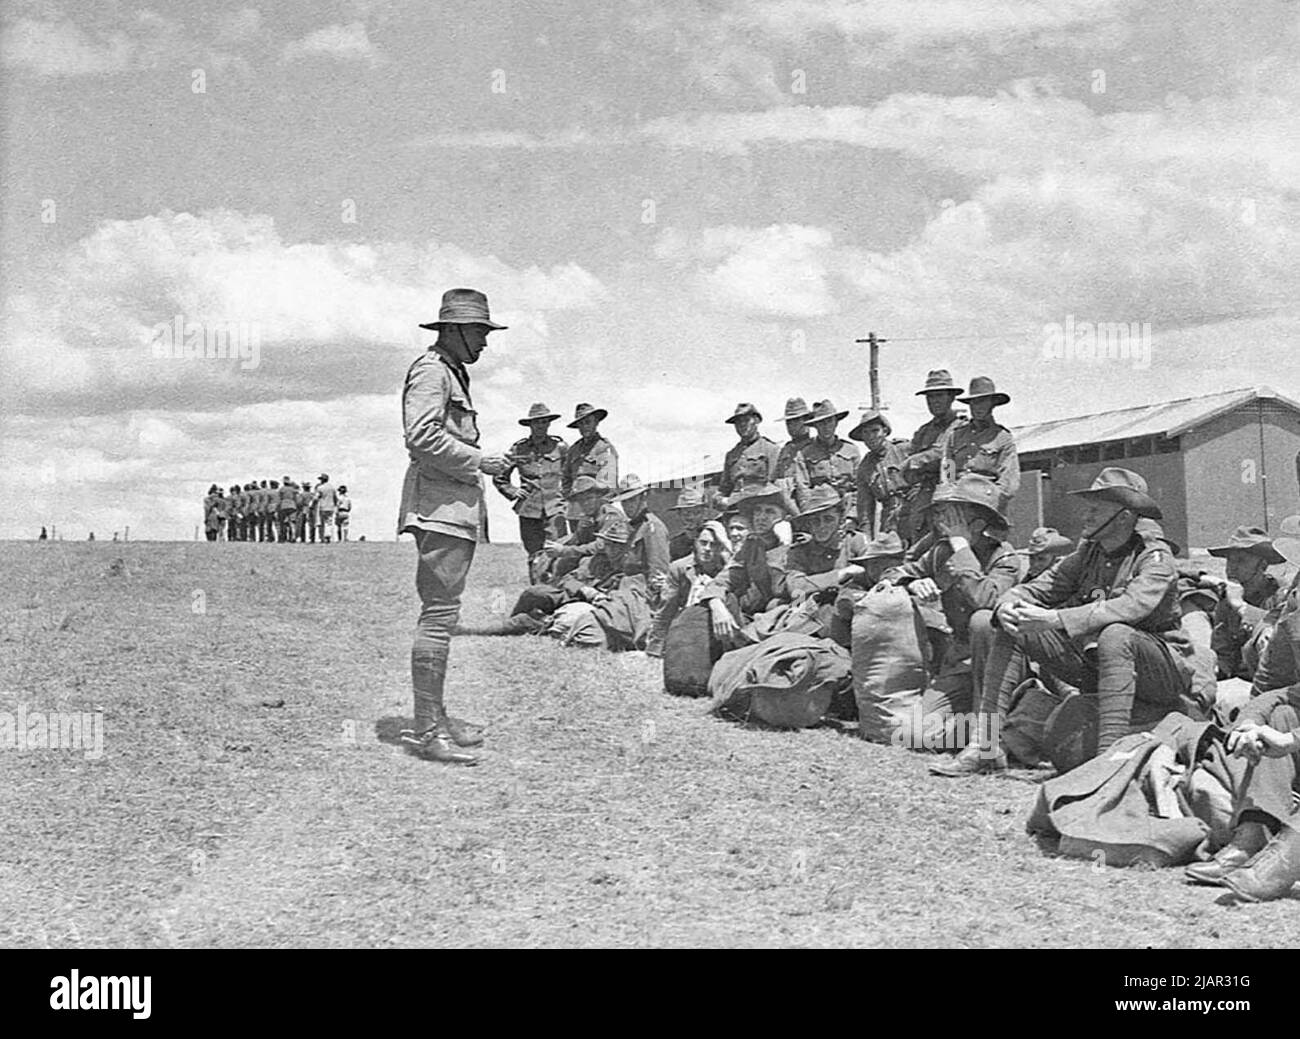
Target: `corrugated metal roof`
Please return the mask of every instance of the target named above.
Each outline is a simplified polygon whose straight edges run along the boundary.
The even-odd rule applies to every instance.
[[[1230,391],[1084,416],[1067,418],[1013,428],[1018,452],[1022,456],[1028,453],[1151,435],[1176,436],[1256,398],[1277,400],[1300,412],[1300,405],[1265,386]]]

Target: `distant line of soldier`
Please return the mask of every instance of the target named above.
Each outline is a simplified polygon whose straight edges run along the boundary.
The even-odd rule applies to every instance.
[[[313,542],[347,541],[351,507],[347,485],[334,485],[327,474],[320,474],[314,486],[309,478],[299,483],[286,476],[279,480],[264,480],[231,486],[227,493],[214,483],[203,500],[205,537],[210,541]]]

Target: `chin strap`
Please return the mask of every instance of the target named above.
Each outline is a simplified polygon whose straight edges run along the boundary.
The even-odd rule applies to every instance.
[[[1086,535],[1086,540],[1096,543],[1103,532],[1122,515],[1130,510],[1126,509],[1122,509],[1115,513],[1104,523],[1089,535]]]

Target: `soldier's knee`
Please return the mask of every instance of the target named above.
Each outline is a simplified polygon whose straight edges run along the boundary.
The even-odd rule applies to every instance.
[[[970,618],[970,636],[972,643],[977,640],[986,642],[992,639],[998,630],[992,624],[993,614],[991,610],[977,610]]]
[[[1137,633],[1136,629],[1127,624],[1113,623],[1101,629],[1097,637],[1097,651],[1099,655],[1128,654],[1132,652],[1134,638]]]

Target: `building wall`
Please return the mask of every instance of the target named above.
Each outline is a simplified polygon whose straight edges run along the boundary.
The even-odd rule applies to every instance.
[[[1255,525],[1274,531],[1285,516],[1300,513],[1300,490],[1296,459],[1300,449],[1300,413],[1275,400],[1252,401],[1191,431],[1183,436],[1188,496],[1190,545],[1204,548],[1224,541],[1237,525]],[[1261,455],[1261,428],[1264,448]]]

